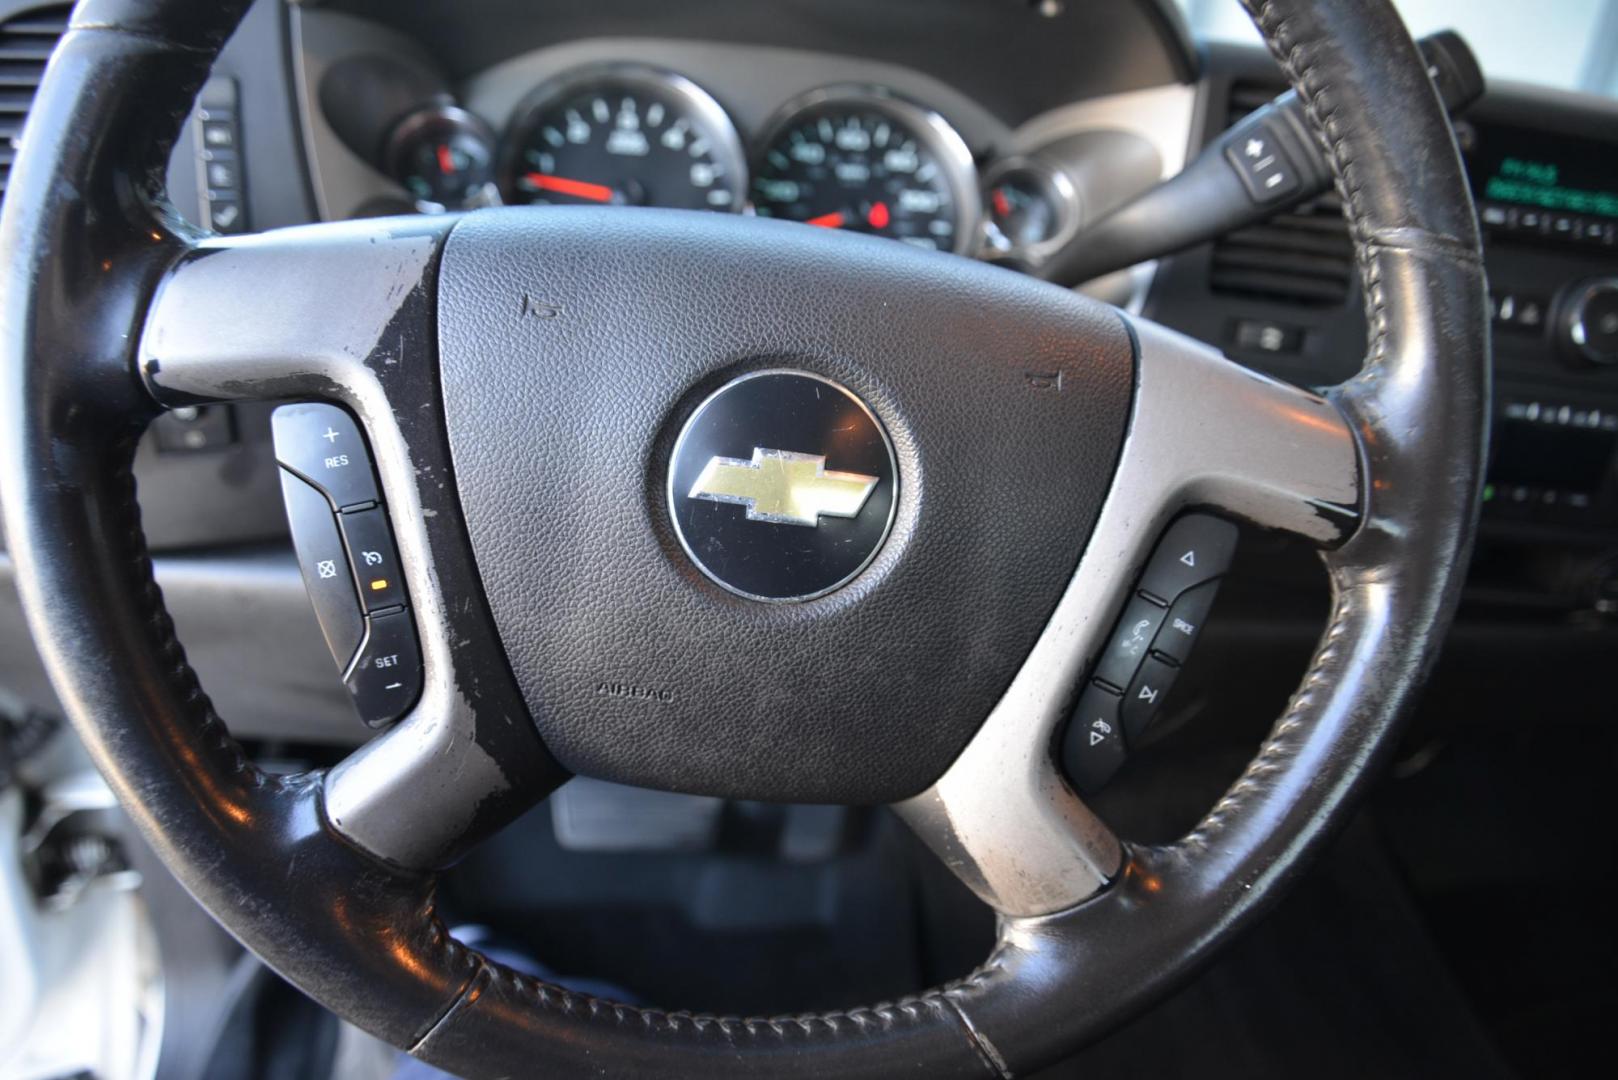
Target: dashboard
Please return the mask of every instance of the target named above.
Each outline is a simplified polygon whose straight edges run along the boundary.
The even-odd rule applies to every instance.
[[[223,56],[173,156],[169,188],[178,208],[200,225],[225,234],[383,214],[440,214],[509,203],[655,205],[702,213],[763,215],[860,232],[1037,272],[1046,258],[1113,210],[1177,172],[1208,143],[1285,88],[1275,62],[1259,48],[1191,44],[1167,0],[792,0],[671,5],[644,0],[433,0],[403,5],[374,0],[258,1]],[[1610,616],[1618,610],[1618,190],[1618,107],[1610,101],[1497,84],[1456,124],[1479,208],[1495,314],[1496,421],[1482,536],[1455,642],[1480,627],[1484,650],[1553,645],[1572,678],[1612,642]],[[136,458],[143,517],[170,607],[221,708],[242,734],[297,743],[352,743],[367,737],[326,654],[289,544],[267,404],[176,411],[157,422]],[[1329,194],[1218,238],[1080,287],[1221,348],[1241,362],[1305,387],[1332,384],[1357,371],[1367,340],[1363,300],[1339,203]],[[1284,633],[1301,658],[1318,634],[1319,564],[1276,556],[1259,540],[1251,624],[1264,642]],[[51,699],[0,561],[0,685],[48,708]],[[0,0],[0,23],[35,4]],[[1221,610],[1239,610],[1245,590],[1233,587]]]
[[[453,70],[459,51],[437,51],[403,35],[399,24],[323,7],[293,9],[306,148],[322,216],[329,218],[531,204],[641,205],[765,216],[884,236],[921,247],[1030,267],[1124,197],[1174,172],[1183,161],[1194,100],[1171,76],[1187,60],[1165,17],[1154,5],[1102,4],[1089,9],[982,2],[935,5],[922,25],[972,33],[973,23],[1025,50],[1070,36],[1075,48],[1096,33],[1137,43],[1131,77],[1113,88],[1127,98],[1141,76],[1166,75],[1169,81],[1137,88],[1137,102],[1070,97],[1053,87],[1045,101],[974,97],[969,63],[947,80],[928,70],[946,57],[933,55],[925,68],[895,61],[918,40],[915,20],[889,35],[883,22],[904,12],[861,15],[835,53],[801,47],[807,30],[856,6],[780,4],[776,24],[745,33],[750,6],[722,5],[734,18],[714,18],[727,40],[699,41],[680,36],[602,36],[617,19],[644,26],[649,5],[607,4],[571,38],[565,11],[555,40],[460,74]]]

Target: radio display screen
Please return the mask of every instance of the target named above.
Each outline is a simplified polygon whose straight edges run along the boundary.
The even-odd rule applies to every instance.
[[[1470,155],[1469,168],[1479,198],[1556,212],[1618,219],[1618,144],[1574,139],[1524,128],[1478,124],[1476,147]]]

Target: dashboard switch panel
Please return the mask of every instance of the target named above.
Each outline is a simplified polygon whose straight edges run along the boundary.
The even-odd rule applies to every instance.
[[[321,491],[337,509],[373,504],[378,501],[378,491],[369,455],[357,424],[347,412],[338,406],[318,403],[279,406],[272,415],[272,432],[276,456],[281,465],[297,474]]]
[[[289,525],[305,585],[323,634],[339,670],[347,670],[365,630],[342,539],[327,500],[321,493],[294,474],[281,469],[281,483]]]
[[[199,95],[192,121],[203,224],[222,235],[239,234],[249,231],[243,180],[242,145],[238,88],[234,79],[214,77],[209,79]]]
[[[411,614],[407,609],[402,609],[369,617],[365,643],[345,681],[361,719],[369,726],[377,727],[398,719],[419,696],[422,683],[421,655]]]

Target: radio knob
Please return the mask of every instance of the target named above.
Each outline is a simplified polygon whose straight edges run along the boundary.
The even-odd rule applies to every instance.
[[[1574,287],[1563,309],[1561,332],[1565,346],[1580,360],[1591,365],[1606,366],[1618,364],[1618,277],[1608,277],[1588,281]]]

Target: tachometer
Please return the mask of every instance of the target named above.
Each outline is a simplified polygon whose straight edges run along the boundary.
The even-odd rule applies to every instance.
[[[639,65],[612,64],[579,69],[539,87],[517,108],[507,134],[502,183],[508,203],[644,205],[728,211],[741,210],[746,192],[746,161],[735,127],[719,104],[698,86],[678,74]]]
[[[968,253],[977,247],[981,212],[975,169],[970,151],[958,133],[939,114],[875,88],[833,87],[812,92],[783,107],[766,140],[751,188],[757,214],[892,237],[925,248]]]

